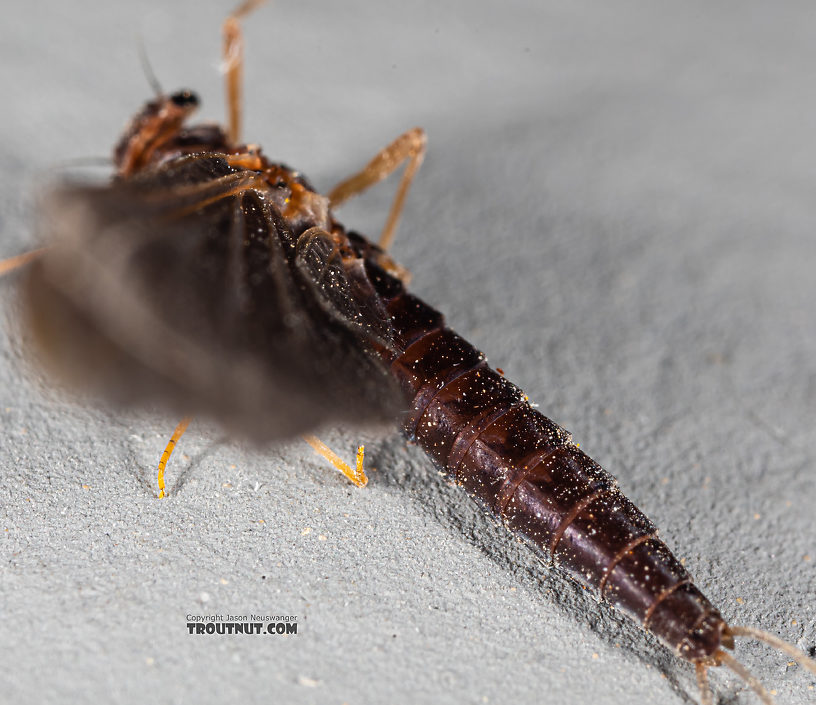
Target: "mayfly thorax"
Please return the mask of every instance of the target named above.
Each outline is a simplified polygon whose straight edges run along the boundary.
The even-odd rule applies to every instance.
[[[730,625],[696,586],[682,564],[658,537],[656,527],[619,489],[616,480],[576,446],[568,432],[534,408],[521,390],[488,365],[483,354],[446,326],[442,314],[407,291],[408,273],[387,254],[406,195],[425,153],[425,134],[418,127],[404,133],[361,170],[323,196],[298,172],[271,159],[257,145],[241,142],[241,18],[260,2],[249,0],[226,21],[224,30],[229,126],[187,125],[199,99],[190,90],[157,94],[133,119],[114,150],[115,178],[107,185],[66,184],[56,190],[42,226],[50,241],[45,251],[7,261],[5,269],[29,265],[24,287],[27,319],[45,362],[77,385],[126,405],[160,401],[179,413],[213,417],[234,432],[261,441],[288,439],[333,421],[372,422],[401,417],[403,432],[428,454],[441,471],[551,563],[630,618],[695,667],[702,703],[714,702],[706,677],[709,667],[724,665],[735,671],[767,704],[772,696],[731,654],[735,637],[748,636],[768,642],[816,674],[816,664],[778,638],[755,629]],[[379,244],[343,227],[334,217],[335,208],[404,165],[404,172]],[[336,456],[309,435],[310,444],[337,465]],[[186,427],[185,420],[174,435],[173,445]]]

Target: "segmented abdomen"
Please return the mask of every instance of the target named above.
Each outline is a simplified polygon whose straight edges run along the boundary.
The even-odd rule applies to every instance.
[[[575,445],[568,432],[530,406],[524,393],[485,363],[484,355],[446,326],[440,313],[405,291],[400,283],[369,262],[372,280],[385,301],[395,330],[397,352],[383,355],[412,402],[404,423],[404,433],[427,452],[447,477],[463,487],[514,531],[523,535],[558,566],[653,633],[685,659],[705,659],[719,647],[725,622],[692,582],[687,572],[656,534],[654,524],[619,491],[616,480]]]

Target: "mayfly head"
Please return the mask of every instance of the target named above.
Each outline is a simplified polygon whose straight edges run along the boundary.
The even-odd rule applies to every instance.
[[[184,89],[168,95],[160,95],[150,101],[132,118],[114,151],[114,161],[117,173],[121,177],[130,176],[149,163],[159,149],[178,135],[184,123],[200,104],[196,94],[189,90]]]
[[[199,104],[199,100],[196,94],[187,89],[183,89],[169,96],[168,102],[179,108],[186,109],[188,113],[197,108]]]

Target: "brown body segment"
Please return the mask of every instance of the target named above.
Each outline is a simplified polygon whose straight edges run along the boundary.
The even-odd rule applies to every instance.
[[[412,404],[403,421],[403,431],[425,451],[448,478],[464,488],[511,529],[525,536],[543,555],[613,605],[627,613],[686,660],[711,660],[723,645],[726,624],[705,596],[693,585],[687,572],[660,540],[651,521],[621,493],[614,478],[574,445],[567,431],[532,407],[519,389],[486,364],[484,355],[447,327],[441,313],[404,291],[400,283],[371,262],[372,246],[359,249],[386,304],[400,349],[384,356]]]

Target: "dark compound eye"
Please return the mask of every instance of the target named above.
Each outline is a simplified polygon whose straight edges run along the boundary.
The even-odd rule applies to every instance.
[[[182,107],[197,107],[199,103],[198,97],[192,92],[188,90],[184,90],[176,92],[169,99],[177,106]]]

